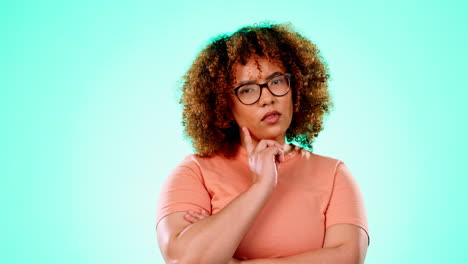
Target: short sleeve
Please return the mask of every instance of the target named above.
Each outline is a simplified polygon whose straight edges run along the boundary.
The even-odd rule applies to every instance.
[[[326,228],[335,224],[353,224],[358,226],[365,230],[368,236],[369,235],[367,219],[364,202],[359,186],[348,167],[341,161],[339,161],[336,168],[332,191],[329,203],[326,212]]]
[[[192,210],[193,211],[200,211],[202,208],[211,213],[211,198],[204,184],[200,169],[193,159],[188,156],[171,172],[162,187],[159,196],[157,213],[156,226],[163,217],[175,212]]]

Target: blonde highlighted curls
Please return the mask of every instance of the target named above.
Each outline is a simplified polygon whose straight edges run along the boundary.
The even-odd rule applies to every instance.
[[[314,44],[294,30],[290,24],[261,24],[241,28],[231,35],[222,35],[217,37],[201,51],[183,78],[182,95],[180,102],[183,106],[183,122],[186,135],[192,139],[193,146],[197,154],[201,156],[210,156],[216,153],[221,153],[228,157],[235,155],[236,146],[240,141],[239,128],[233,119],[230,108],[230,100],[234,83],[233,66],[238,63],[245,65],[248,59],[253,56],[264,57],[282,66],[287,72],[292,74],[291,84],[293,95],[294,110],[292,122],[286,133],[287,142],[295,142],[306,149],[312,149],[312,144],[322,129],[324,115],[329,113],[333,105],[329,94],[328,85],[329,76],[327,67]]]

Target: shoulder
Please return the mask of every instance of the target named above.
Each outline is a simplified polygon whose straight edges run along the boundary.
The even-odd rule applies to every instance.
[[[321,169],[329,171],[331,170],[336,171],[339,167],[344,165],[344,162],[340,159],[325,155],[315,153],[305,149],[299,147],[298,154],[300,157],[298,160],[301,162],[306,163],[310,165],[315,167],[317,169]]]
[[[191,154],[184,157],[180,163],[176,166],[175,170],[179,169],[180,168],[188,168],[199,174],[204,170],[229,162],[229,159],[225,157],[221,154],[217,154],[210,156],[201,156],[197,154]]]
[[[324,155],[316,154],[309,151],[305,151],[302,155],[302,159],[307,161],[310,167],[309,168],[314,171],[318,178],[327,179],[325,180],[330,181],[334,184],[349,186],[346,188],[353,189],[357,189],[358,184],[354,176],[352,171],[345,162],[341,159],[336,158]]]
[[[200,156],[196,154],[189,154],[182,158],[174,168],[170,172],[166,179],[165,184],[172,187],[166,187],[167,190],[175,186],[185,186],[190,189],[189,185],[195,185],[200,183],[205,185],[207,168],[211,167],[207,164],[213,157],[208,158]]]
[[[201,167],[207,164],[211,163],[215,163],[224,160],[228,159],[227,158],[220,154],[216,154],[211,156],[201,156],[197,154],[190,154],[186,156],[185,156],[183,160],[181,161],[179,165],[189,165],[193,166],[195,165]]]

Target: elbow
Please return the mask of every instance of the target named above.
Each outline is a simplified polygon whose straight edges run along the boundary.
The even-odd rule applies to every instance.
[[[204,260],[201,256],[189,255],[185,255],[187,256],[172,257],[174,258],[169,257],[165,258],[165,260],[166,264],[208,264],[212,263],[213,264],[224,263],[228,263],[228,260],[224,261],[216,261],[205,259]]]
[[[366,254],[361,252],[354,252],[354,254],[350,254],[349,260],[351,260],[347,263],[352,264],[364,264]]]
[[[193,260],[186,259],[182,258],[177,258],[165,256],[164,259],[166,264],[194,264],[197,263]]]
[[[195,260],[195,258],[187,256],[171,254],[170,252],[166,252],[166,254],[163,254],[164,259],[166,264],[198,264],[199,262]]]
[[[161,254],[166,264],[195,264],[202,263],[198,260],[199,256],[193,254],[193,250],[188,249],[187,246],[179,243],[176,238],[167,236],[158,236],[158,242]]]
[[[159,239],[159,244],[162,255],[166,264],[212,264],[227,263],[229,260],[221,260],[218,255],[210,254],[210,250],[201,250],[197,247],[190,247],[195,243],[183,243],[178,239],[173,237],[165,240],[163,239]]]
[[[341,259],[340,263],[353,264],[363,264],[365,260],[366,252],[366,250],[363,250],[359,248],[346,246],[347,245],[342,245],[338,247],[337,248]]]
[[[365,262],[366,252],[358,251],[360,252],[353,252],[355,253],[351,255],[349,259],[350,259],[349,264],[364,264]]]
[[[191,264],[196,262],[192,262],[178,259],[169,259],[165,261],[166,263],[167,264]]]
[[[164,254],[164,257],[166,264],[201,264],[203,263],[197,256],[190,254],[186,251],[184,251],[183,254],[172,254],[172,252],[165,252],[168,254]]]

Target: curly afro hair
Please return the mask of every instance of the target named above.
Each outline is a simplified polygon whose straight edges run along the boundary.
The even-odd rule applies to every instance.
[[[182,95],[180,102],[183,106],[183,119],[182,123],[185,128],[185,134],[192,139],[193,146],[197,154],[201,156],[211,156],[216,153],[221,153],[228,157],[233,157],[240,141],[240,134],[239,127],[233,119],[230,108],[230,100],[234,83],[233,66],[237,64],[246,65],[248,59],[254,56],[263,57],[282,66],[287,72],[292,74],[291,82],[293,102],[293,119],[286,133],[286,141],[294,142],[304,148],[312,150],[312,144],[319,133],[323,128],[323,119],[325,114],[329,114],[333,106],[328,89],[328,69],[316,46],[306,38],[294,30],[290,24],[262,24],[244,27],[230,35],[219,35],[200,52],[183,78]]]

